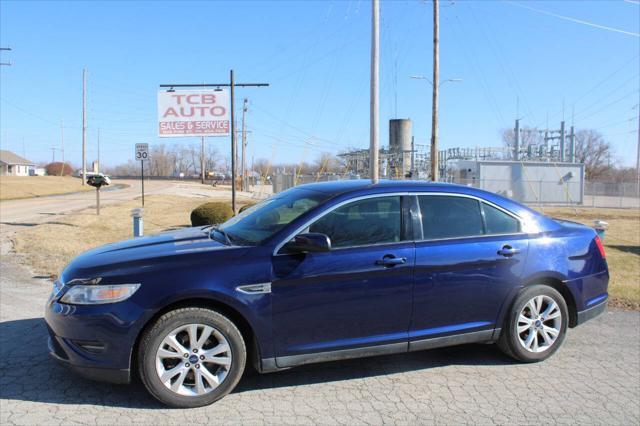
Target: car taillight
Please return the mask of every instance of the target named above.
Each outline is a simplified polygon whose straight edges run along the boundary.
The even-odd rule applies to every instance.
[[[605,249],[599,236],[596,236],[595,238],[595,242],[598,249],[603,259],[607,258],[606,257]]]

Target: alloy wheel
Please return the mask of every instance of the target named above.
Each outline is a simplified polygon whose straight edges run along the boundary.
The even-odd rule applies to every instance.
[[[520,343],[527,351],[535,353],[544,352],[554,345],[560,333],[562,325],[562,314],[559,306],[551,297],[544,295],[540,295],[533,298],[526,303],[520,312],[516,326],[517,330],[518,339]]]
[[[224,381],[228,374],[233,360],[230,345],[222,333],[213,327],[203,324],[187,324],[174,329],[163,340],[156,353],[156,372],[161,382],[170,390],[180,395],[187,396],[200,396],[209,393],[215,389]]]

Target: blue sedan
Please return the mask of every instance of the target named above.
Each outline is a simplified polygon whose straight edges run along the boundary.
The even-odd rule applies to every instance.
[[[275,195],[218,226],[197,227],[105,245],[78,256],[63,271],[45,308],[51,355],[86,377],[125,384],[137,373],[151,394],[163,403],[179,408],[207,405],[232,392],[248,364],[263,374],[303,364],[420,350],[475,342],[496,343],[506,354],[524,363],[546,360],[559,349],[568,330],[605,311],[609,276],[603,245],[593,229],[573,222],[554,220],[499,195],[464,186],[420,182],[354,180],[303,185]]]

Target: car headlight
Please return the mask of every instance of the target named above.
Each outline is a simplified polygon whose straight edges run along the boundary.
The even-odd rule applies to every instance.
[[[100,285],[74,285],[66,292],[60,300],[61,303],[81,305],[116,303],[127,299],[133,295],[141,285],[139,284]]]

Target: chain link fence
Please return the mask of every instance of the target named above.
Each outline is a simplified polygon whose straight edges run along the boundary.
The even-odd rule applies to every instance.
[[[580,182],[564,182],[560,180],[547,181],[543,180],[516,180],[512,181],[500,180],[484,180],[479,181],[459,180],[454,180],[450,182],[487,190],[507,197],[526,204],[541,205],[557,205],[562,206],[577,205],[587,207],[618,208],[640,208],[640,195],[637,182],[593,182],[585,181],[583,186]]]
[[[640,208],[640,192],[637,182],[583,182],[556,180],[531,180],[467,179],[453,179],[449,182],[487,190],[526,204],[537,205],[577,206],[609,208]],[[299,175],[295,177],[291,174],[278,174],[271,177],[272,193],[277,193],[294,186],[308,183],[350,179],[355,177],[335,174],[319,175]]]
[[[585,182],[585,186],[584,193],[585,193],[583,205],[589,207],[635,208],[640,208],[640,189],[637,182]]]

